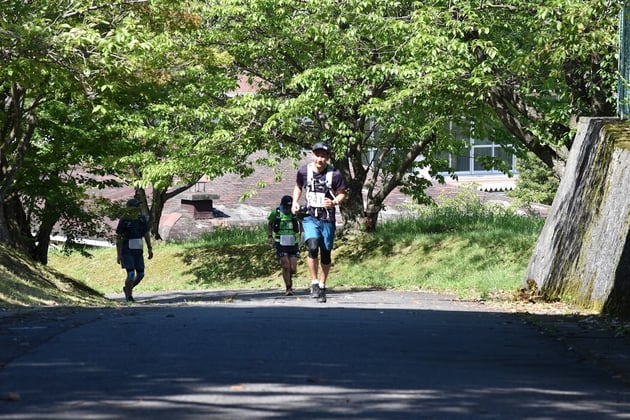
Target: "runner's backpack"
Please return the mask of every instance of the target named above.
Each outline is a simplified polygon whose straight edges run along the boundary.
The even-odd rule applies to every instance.
[[[293,232],[299,232],[299,227],[297,218],[294,214],[288,215],[281,211],[280,207],[276,207],[276,215],[273,227],[274,232],[278,233],[280,230],[281,224],[283,217],[282,217],[284,213],[285,217],[285,222],[288,222],[289,216],[290,218]]]
[[[322,185],[315,186],[315,180],[313,174],[313,164],[312,162],[307,165],[307,180],[306,184],[307,188],[307,201],[308,201],[309,193],[320,192],[326,193],[330,190],[332,190],[332,184],[334,168],[331,164],[328,164],[326,170],[326,178],[325,176],[326,184],[326,191],[316,191],[321,188]],[[308,206],[317,207],[319,206],[313,206],[313,203],[307,202]],[[320,188],[316,188],[319,186]]]

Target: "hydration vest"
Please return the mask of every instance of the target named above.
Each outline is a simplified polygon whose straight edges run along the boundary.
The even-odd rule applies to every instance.
[[[123,239],[122,248],[123,252],[142,253],[144,236],[150,229],[147,219],[142,215],[141,215],[134,219],[121,219],[116,231],[119,236]]]
[[[147,219],[141,215],[134,219],[122,219],[120,223],[120,232],[125,240],[136,239],[143,238],[145,234],[149,228]]]
[[[306,203],[308,207],[316,208],[320,208],[324,207],[323,200],[332,188],[332,184],[334,167],[330,164],[328,164],[326,170],[325,183],[322,183],[320,178],[316,181],[313,174],[314,170],[313,164],[312,162],[307,165],[306,199]]]
[[[289,246],[295,245],[297,241],[296,235],[299,231],[299,224],[296,216],[291,213],[286,214],[279,206],[276,210],[276,216],[273,224],[274,236],[274,241],[280,243],[280,245]]]

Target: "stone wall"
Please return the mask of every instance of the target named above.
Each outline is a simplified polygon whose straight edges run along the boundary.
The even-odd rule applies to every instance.
[[[630,124],[616,119],[584,118],[579,121],[578,129],[557,194],[526,271],[523,286],[530,287],[534,284],[546,298],[564,298],[580,305],[613,313],[630,313],[630,240],[628,236],[630,225]]]

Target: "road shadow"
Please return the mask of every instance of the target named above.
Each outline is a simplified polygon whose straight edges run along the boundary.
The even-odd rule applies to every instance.
[[[0,395],[13,395],[15,399],[0,401],[0,418],[107,418],[112,417],[161,419],[242,418],[340,419],[479,418],[622,418],[630,409],[630,388],[600,370],[598,366],[515,314],[487,310],[471,303],[450,301],[450,296],[365,290],[332,292],[329,304],[321,305],[308,298],[278,300],[278,292],[253,290],[171,294],[119,308],[85,308],[71,314],[62,308],[22,317],[24,322],[0,327],[16,336],[49,336],[0,369]]]

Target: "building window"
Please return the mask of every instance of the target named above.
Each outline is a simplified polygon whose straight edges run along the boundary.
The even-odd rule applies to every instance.
[[[488,140],[479,140],[472,137],[470,130],[466,130],[451,124],[450,128],[453,134],[459,138],[467,141],[468,146],[462,150],[459,154],[445,153],[439,156],[447,160],[448,166],[454,170],[455,174],[460,175],[500,175],[504,173],[498,168],[486,168],[483,163],[483,158],[492,158],[499,159],[507,164],[512,173],[517,173],[516,166],[516,156],[509,151],[511,144],[506,147]],[[380,151],[375,148],[370,148],[363,152],[363,165],[369,166],[373,160],[379,157]],[[424,156],[419,156],[416,160],[421,161]]]
[[[505,149],[505,147],[488,140],[479,140],[472,137],[471,130],[467,130],[451,124],[451,132],[461,139],[467,140],[469,146],[463,150],[461,154],[456,155],[450,154],[445,154],[444,157],[448,162],[450,167],[454,169],[455,173],[459,175],[480,175],[503,174],[498,168],[486,168],[483,163],[483,158],[496,158],[501,160],[506,163],[512,172],[516,172],[516,158],[514,154]]]
[[[503,146],[491,142],[484,144],[480,144],[471,139],[470,146],[460,155],[446,154],[443,156],[447,159],[449,166],[453,168],[456,174],[465,175],[500,174],[503,172],[496,168],[487,168],[483,166],[482,158],[487,157],[497,158],[507,163],[512,172],[516,172],[516,159],[513,154],[505,150]]]

